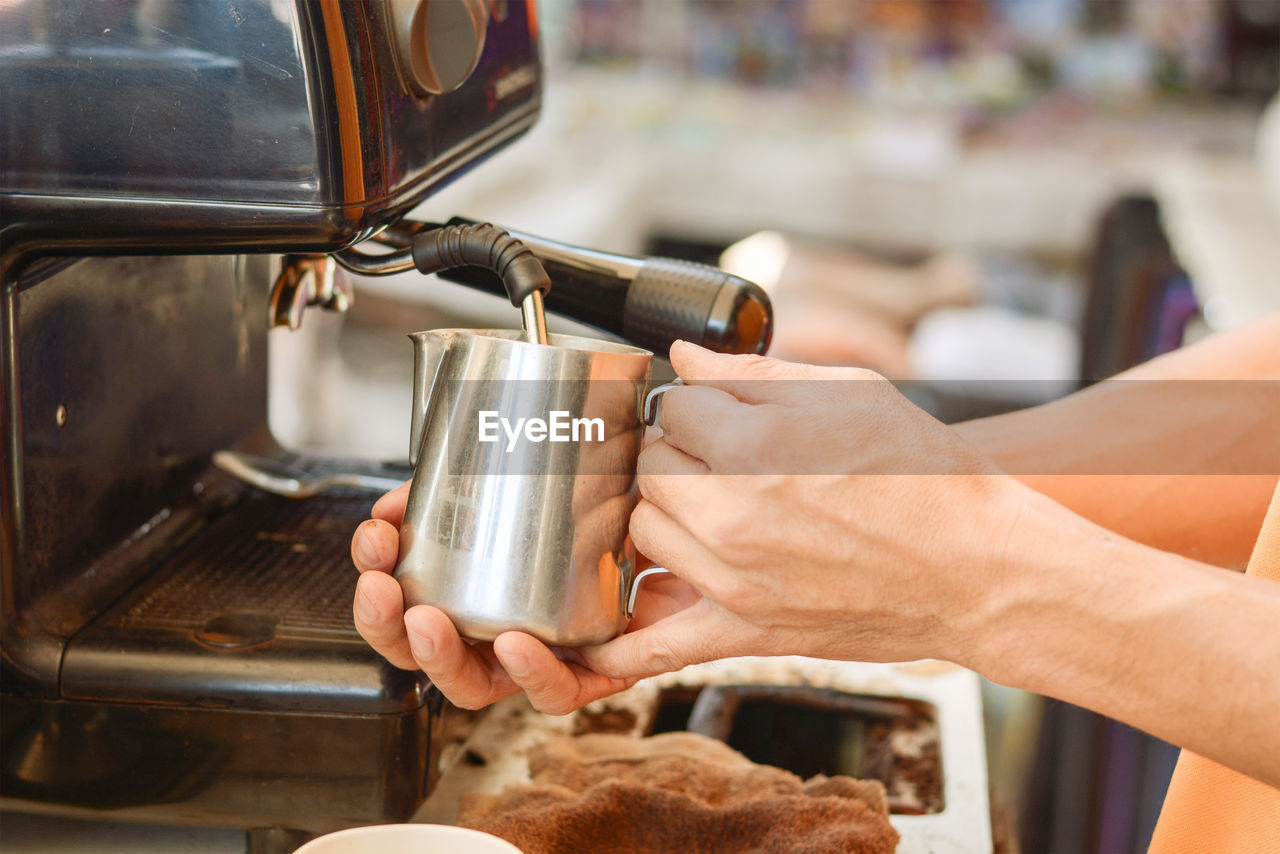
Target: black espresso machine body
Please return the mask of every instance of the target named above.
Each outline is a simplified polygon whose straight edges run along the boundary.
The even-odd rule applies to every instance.
[[[0,425],[0,556],[3,560],[1,796],[5,807],[134,820],[245,827],[262,850],[332,828],[407,818],[425,796],[438,769],[444,703],[422,676],[390,667],[355,634],[350,613],[355,577],[347,552],[351,530],[368,513],[372,493],[340,490],[300,502],[255,491],[210,467],[210,454],[223,447],[272,444],[266,427],[266,345],[270,294],[286,253],[331,253],[369,236],[532,125],[538,113],[541,85],[535,9],[521,0],[20,0],[0,5]]]

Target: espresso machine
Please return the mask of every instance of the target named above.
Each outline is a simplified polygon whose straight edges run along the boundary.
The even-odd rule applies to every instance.
[[[410,268],[416,243],[439,226],[405,221],[409,209],[525,132],[538,116],[542,81],[536,6],[523,0],[14,0],[0,5],[0,517],[2,807],[83,817],[245,828],[252,851],[288,850],[311,835],[346,826],[405,820],[423,800],[440,771],[442,732],[461,720],[422,674],[395,669],[365,645],[352,626],[350,536],[378,494],[353,484],[299,501],[256,489],[210,463],[217,451],[236,448],[321,473],[356,463],[305,458],[281,450],[267,430],[267,332],[272,326],[297,326],[307,305],[342,311],[354,297],[339,267],[371,275]],[[660,353],[678,336],[726,351],[763,352],[772,320],[766,296],[751,284],[709,267],[610,255],[516,234],[543,264],[552,284],[545,306]],[[503,288],[492,271],[466,263],[446,274],[484,291]],[[366,476],[405,480],[408,467],[364,463]]]

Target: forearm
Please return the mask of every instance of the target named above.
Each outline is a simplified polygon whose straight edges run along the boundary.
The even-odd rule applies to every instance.
[[[1261,407],[1240,406],[1236,413],[1212,413],[1191,405],[1158,413],[1148,412],[1140,419],[1113,428],[1112,423],[1125,417],[1109,411],[1108,401],[1097,399],[1065,402],[1062,409],[1074,412],[1029,411],[999,423],[995,418],[960,426],[961,434],[1016,479],[1087,519],[1137,542],[1218,566],[1241,570],[1247,561],[1278,479],[1274,473],[1265,473],[1267,454],[1276,459],[1280,416]],[[1162,459],[1173,461],[1161,472]]]
[[[1019,480],[1092,521],[1139,542],[1217,565],[1240,568],[1246,561],[1280,472],[1280,334],[1280,317],[1274,317],[1139,366],[1108,382],[1044,406],[956,426],[959,433]]]
[[[1032,501],[1011,538],[1007,564],[975,619],[973,660],[966,662],[995,681],[1059,698],[1118,719],[1268,783],[1280,786],[1280,732],[1274,724],[1280,691],[1280,585],[1227,572],[1115,537],[1083,520],[1071,520],[1049,502]]]

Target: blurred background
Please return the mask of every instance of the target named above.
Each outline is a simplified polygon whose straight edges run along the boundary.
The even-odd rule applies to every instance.
[[[778,311],[774,356],[811,362],[870,366],[895,380],[920,404],[949,421],[1041,403],[1207,334],[1280,309],[1280,0],[541,0],[539,14],[547,74],[542,119],[531,135],[426,203],[415,216],[440,220],[459,214],[593,248],[670,255],[725,265],[767,287]],[[445,326],[517,326],[511,306],[451,284],[413,275],[357,281],[355,306],[345,317],[313,311],[300,332],[272,332],[272,424],[288,446],[340,455],[403,460],[407,446],[411,355],[405,332]],[[1177,752],[1135,731],[1067,706],[991,686],[988,695],[990,776],[1008,838],[1030,852],[1143,851]],[[584,331],[556,320],[552,331]]]

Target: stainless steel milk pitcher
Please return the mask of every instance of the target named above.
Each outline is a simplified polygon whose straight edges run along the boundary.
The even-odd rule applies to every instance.
[[[512,628],[525,631],[552,645],[577,646],[608,641],[624,628],[639,577],[624,551],[630,514],[636,503],[635,470],[644,428],[639,408],[647,389],[652,353],[638,348],[589,338],[550,334],[547,345],[530,343],[517,331],[449,329],[415,333],[414,395],[410,455],[415,471],[400,536],[400,553],[395,575],[402,585],[407,606],[426,603],[446,611],[463,636],[487,641]]]

